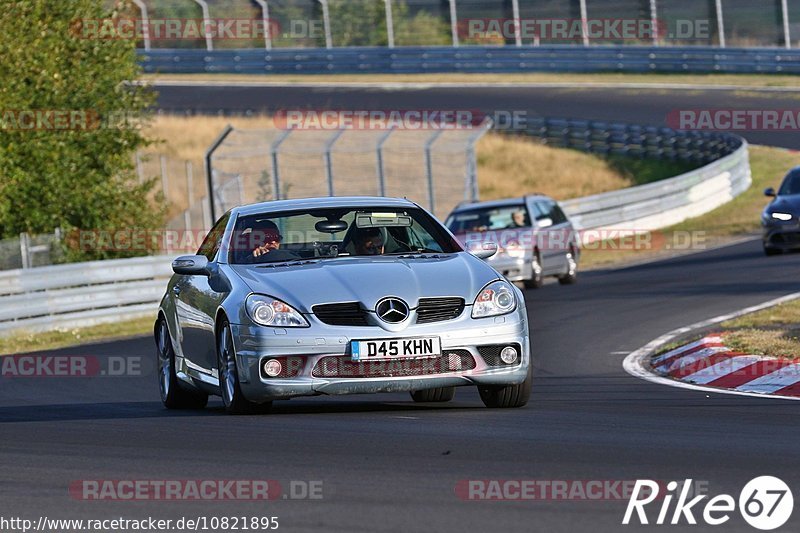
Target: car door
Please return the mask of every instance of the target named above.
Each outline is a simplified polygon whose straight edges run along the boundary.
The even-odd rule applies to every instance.
[[[216,367],[216,342],[214,330],[216,311],[224,295],[212,289],[209,277],[204,275],[182,275],[173,288],[176,313],[181,334],[181,349],[190,369],[207,374],[213,374]],[[208,235],[199,249],[198,254],[206,256],[210,262],[215,262],[222,242],[224,231],[229,219],[228,214],[219,221]]]
[[[558,204],[552,200],[545,200],[545,207],[548,212],[547,217],[553,222],[549,229],[550,249],[548,264],[544,269],[550,273],[563,273],[567,267],[567,257],[573,237],[572,227],[568,219]]]

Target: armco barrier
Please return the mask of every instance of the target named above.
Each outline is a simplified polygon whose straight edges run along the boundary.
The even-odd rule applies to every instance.
[[[683,137],[673,130],[563,120],[543,119],[528,125],[527,134],[537,136],[544,141],[591,151],[635,154],[666,158],[684,158],[707,162],[705,166],[677,177],[623,190],[562,202],[563,207],[579,229],[649,230],[664,227],[707,212],[727,202],[748,188],[751,182],[747,144],[740,137],[724,134],[700,134]],[[0,272],[0,336],[18,329],[37,330],[83,326],[149,315],[153,318],[171,272],[170,257],[161,256],[63,265]]]
[[[0,272],[0,335],[17,329],[38,330],[87,326],[145,315],[155,315],[157,304],[163,295],[167,281],[172,274],[170,258],[162,256],[148,257],[50,266]]]
[[[478,46],[446,47],[442,46],[389,48],[379,47],[284,49],[260,50],[254,49],[206,51],[202,50],[157,49],[138,52],[143,70],[148,73],[205,73],[294,74],[356,73],[537,72],[628,72],[697,73],[772,73],[800,74],[800,50],[769,48],[656,47],[646,46],[595,46],[549,45],[550,46],[496,47]]]

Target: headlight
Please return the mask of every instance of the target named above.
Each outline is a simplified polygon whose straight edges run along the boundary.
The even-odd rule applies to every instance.
[[[525,256],[526,250],[522,247],[518,241],[514,240],[510,240],[505,247],[505,253],[510,257],[518,258],[522,258]]]
[[[296,310],[282,301],[263,295],[254,294],[249,296],[246,301],[246,309],[249,316],[255,323],[265,326],[280,327],[310,327],[305,318]]]
[[[783,221],[789,221],[792,219],[792,215],[787,213],[775,212],[774,211],[771,215],[773,219],[775,219]]]
[[[507,314],[512,312],[516,309],[517,303],[513,288],[507,282],[501,281],[495,281],[486,286],[479,294],[473,303],[472,318],[481,318]]]

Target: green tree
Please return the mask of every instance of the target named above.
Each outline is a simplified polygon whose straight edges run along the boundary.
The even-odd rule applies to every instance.
[[[360,46],[384,46],[388,45],[385,5],[384,0],[335,0],[329,3],[333,45],[337,47]],[[421,10],[412,16],[408,6],[404,1],[393,0],[392,5],[395,39],[396,45],[436,45],[449,44],[451,40],[449,26],[444,20],[429,12]],[[317,46],[324,46],[324,38],[319,37]]]
[[[62,3],[45,0],[19,0],[5,3],[0,21],[0,113],[0,238],[14,236],[21,232],[48,233],[59,227],[66,232],[75,230],[113,230],[135,228],[161,228],[165,211],[151,199],[155,179],[140,183],[133,171],[133,153],[148,143],[141,131],[141,122],[153,96],[144,88],[127,84],[140,75],[133,41],[118,39],[98,39],[81,32],[81,21],[103,19],[115,15],[103,9],[101,0],[70,0]],[[53,121],[29,128],[31,122],[22,121],[24,112],[46,118],[73,112],[81,116],[95,117],[87,128],[81,120],[64,124]],[[107,252],[71,249],[70,259],[99,258],[120,255]]]

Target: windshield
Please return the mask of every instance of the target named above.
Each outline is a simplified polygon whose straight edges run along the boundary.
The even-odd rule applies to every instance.
[[[461,234],[469,232],[479,232],[527,227],[531,225],[527,207],[523,204],[491,208],[479,208],[461,211],[453,214],[448,218],[446,224],[451,231],[456,234]]]
[[[368,208],[321,209],[243,216],[238,219],[233,232],[229,261],[233,264],[255,264],[362,256],[380,256],[413,253],[452,253],[462,251],[460,247],[436,220],[420,209],[406,209],[402,210],[380,207]]]
[[[792,171],[788,174],[784,180],[778,193],[780,195],[800,195],[800,168]]]

